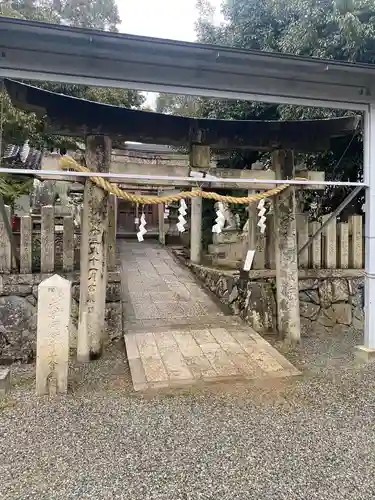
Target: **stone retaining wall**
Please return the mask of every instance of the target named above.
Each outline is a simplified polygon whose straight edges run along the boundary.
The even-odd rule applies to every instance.
[[[53,274],[9,274],[0,276],[0,364],[10,363],[15,361],[30,362],[35,358],[36,344],[37,311],[38,295],[38,285]],[[122,337],[123,323],[120,278],[120,273],[109,271],[106,302],[106,332],[110,341]],[[80,289],[79,280],[79,272],[68,274],[60,274],[72,282],[72,296],[70,346],[76,349]]]
[[[333,328],[337,323],[350,326],[362,331],[364,318],[363,311],[363,288],[364,280],[363,276],[345,276],[346,272],[338,270],[329,271],[323,270],[308,270],[308,278],[302,271],[299,280],[300,311],[302,335],[307,335],[318,327]],[[247,280],[242,280],[238,271],[225,271],[190,263],[183,255],[177,253],[176,256],[185,263],[206,287],[219,298],[222,303],[229,307],[232,313],[240,316],[260,333],[277,333],[276,302],[275,297],[276,291],[276,282],[274,277],[263,277],[275,273],[271,271],[253,271],[254,276]],[[360,269],[357,274],[362,275]]]

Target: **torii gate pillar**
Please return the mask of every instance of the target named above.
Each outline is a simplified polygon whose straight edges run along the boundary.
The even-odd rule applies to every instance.
[[[199,264],[201,260],[202,248],[202,197],[191,198],[191,213],[190,236],[190,258],[191,262]],[[205,146],[193,144],[190,151],[190,167],[199,171],[208,171],[210,164],[210,150],[209,146]],[[194,191],[197,188],[193,188]]]
[[[82,344],[78,338],[77,357],[79,361],[88,361],[90,356],[94,358],[101,354],[104,342],[105,324],[105,307],[108,270],[108,236],[109,194],[87,179],[84,190],[84,203],[82,217],[81,253],[80,270],[80,303],[78,337],[83,334],[89,341]],[[91,135],[86,138],[86,161],[87,167],[96,172],[109,172],[111,157],[111,138],[101,135]]]
[[[274,218],[275,230],[275,245],[276,279],[277,322],[279,334],[284,338],[286,342],[292,344],[300,341],[300,321],[298,275],[298,255],[296,221],[296,204],[295,187],[290,187],[275,198],[275,214]],[[277,150],[273,154],[273,165],[277,179],[290,179],[295,177],[294,159],[292,151]]]

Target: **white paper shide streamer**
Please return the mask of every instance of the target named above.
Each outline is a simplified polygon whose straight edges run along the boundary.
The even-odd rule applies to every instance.
[[[224,205],[222,202],[218,202],[217,205],[215,224],[213,225],[212,230],[213,233],[221,233],[225,225],[225,221],[226,221],[224,213],[225,210]]]
[[[260,229],[260,231],[263,235],[264,234],[266,227],[266,223],[265,225],[266,220],[266,216],[265,215],[266,211],[265,204],[265,199],[263,199],[259,201],[258,207],[257,207],[259,211],[258,214],[259,220],[257,224]]]
[[[187,213],[187,207],[186,203],[184,199],[180,199],[180,206],[178,211],[179,213],[177,227],[178,231],[181,233],[185,231],[185,226],[187,222],[186,218],[185,217]]]
[[[143,235],[144,236],[147,232],[147,231],[145,227],[147,223],[146,220],[145,215],[143,212],[140,218],[140,222],[137,234],[138,241],[140,242],[144,241]]]

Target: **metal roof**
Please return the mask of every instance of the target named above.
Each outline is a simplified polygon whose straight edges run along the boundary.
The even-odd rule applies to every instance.
[[[0,17],[0,76],[17,78],[58,81],[144,90],[277,102],[332,106],[355,109],[366,109],[366,105],[373,100],[375,93],[375,66],[370,65],[339,62],[281,54],[242,50],[225,47],[181,42],[85,29]]]

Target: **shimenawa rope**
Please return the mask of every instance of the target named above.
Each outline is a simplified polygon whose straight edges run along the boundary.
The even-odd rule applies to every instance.
[[[169,203],[174,201],[178,201],[182,199],[200,197],[216,201],[225,202],[231,204],[247,204],[270,197],[275,196],[291,186],[287,184],[281,185],[261,193],[256,193],[246,197],[238,197],[223,195],[213,192],[206,192],[201,190],[185,191],[171,195],[158,196],[140,195],[127,192],[103,178],[99,177],[88,177],[91,181],[104,190],[115,195],[120,198],[134,203],[145,204],[156,204]],[[72,169],[79,172],[90,172],[90,169],[80,164],[71,157],[67,155],[61,158],[60,163],[62,169]]]

